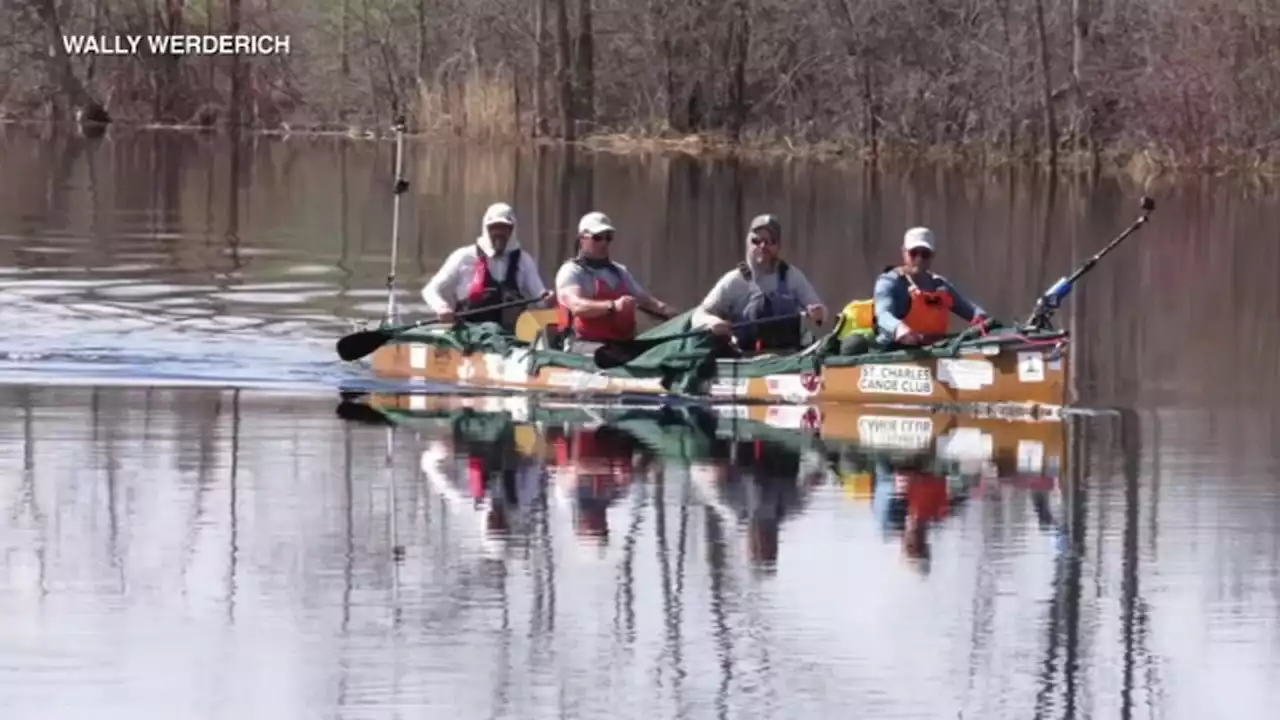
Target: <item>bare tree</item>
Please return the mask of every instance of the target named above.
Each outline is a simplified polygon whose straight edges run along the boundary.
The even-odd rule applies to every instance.
[[[1044,0],[1034,0],[1034,12],[1039,59],[1043,110],[1043,135],[1048,155],[1048,162],[1050,166],[1056,165],[1058,148],[1057,128],[1053,106],[1049,49],[1049,40],[1047,34],[1044,11]]]
[[[553,0],[555,6],[556,18],[557,61],[556,68],[557,83],[559,91],[560,119],[560,135],[563,139],[571,141],[577,138],[573,84],[570,74],[570,67],[572,60],[572,54],[567,7],[567,0]]]
[[[486,123],[571,140],[596,133],[715,133],[737,142],[835,142],[875,158],[882,150],[901,155],[941,150],[969,154],[1032,155],[1057,164],[1060,150],[1116,159],[1138,149],[1184,164],[1280,161],[1280,123],[1273,110],[1280,93],[1280,36],[1268,11],[1256,3],[1073,0],[1055,3],[1038,0],[649,0],[639,4],[622,0],[343,0],[327,5],[231,0],[12,0],[0,20],[0,112],[15,117],[63,116],[93,110],[124,119],[181,121],[225,112],[228,122],[267,128],[284,121],[298,129],[386,123],[400,111],[420,119],[437,113],[453,132],[495,136]],[[193,31],[288,35],[292,54],[269,58],[123,57],[70,53],[62,38]]]

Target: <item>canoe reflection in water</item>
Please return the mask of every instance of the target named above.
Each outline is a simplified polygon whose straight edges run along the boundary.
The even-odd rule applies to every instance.
[[[491,554],[500,554],[502,545],[514,540],[528,541],[535,531],[535,517],[543,502],[546,470],[541,458],[534,455],[528,436],[530,428],[516,426],[502,418],[468,413],[452,419],[447,433],[434,433],[427,438],[421,457],[421,469],[427,481],[452,507],[461,508],[468,506],[481,513],[484,539]]]
[[[779,556],[779,537],[784,520],[801,512],[812,488],[823,482],[826,472],[825,460],[816,450],[762,440],[741,441],[720,439],[712,444],[712,457],[694,463],[691,469],[694,483],[708,503],[725,519],[731,519],[745,530],[748,556],[755,570],[766,573],[775,573]]]
[[[944,520],[968,498],[963,475],[943,476],[933,469],[932,457],[916,456],[899,460],[880,459],[875,462],[875,473],[873,506],[883,528],[887,531],[900,533],[904,555],[913,567],[923,573],[929,572],[932,555],[928,532],[932,526]]]
[[[1058,478],[1052,475],[1003,475],[992,460],[984,456],[941,457],[933,447],[915,454],[852,458],[842,458],[842,462],[852,462],[870,471],[840,474],[850,486],[861,485],[871,504],[880,527],[887,537],[899,540],[904,558],[909,566],[922,574],[929,574],[933,555],[931,536],[933,530],[959,511],[966,503],[988,492],[1000,492],[1002,488],[1017,488],[1030,491],[1030,501],[1040,528],[1057,538],[1063,531],[1051,508],[1051,494],[1058,490]]]
[[[933,416],[858,408],[828,408],[816,427],[807,413],[796,414],[770,407],[711,408],[658,406],[592,406],[505,399],[479,409],[448,398],[406,400],[379,395],[363,407],[382,423],[419,430],[428,442],[421,464],[429,482],[456,508],[482,515],[481,530],[487,548],[493,552],[546,539],[548,515],[571,518],[575,543],[601,559],[630,543],[611,542],[620,508],[628,514],[628,539],[637,531],[646,507],[671,500],[670,488],[679,488],[681,506],[696,503],[708,509],[708,533],[739,539],[753,570],[769,574],[776,570],[783,524],[803,511],[817,495],[838,492],[868,506],[885,537],[900,544],[903,559],[917,572],[929,574],[933,557],[933,534],[967,502],[985,493],[1030,492],[1031,506],[1048,537],[1064,537],[1052,507],[1059,505],[1065,429],[1061,422],[1012,420],[939,414]]]
[[[596,427],[554,428],[548,431],[550,476],[556,497],[571,509],[575,531],[580,540],[598,544],[602,551],[609,541],[608,509],[629,494],[635,479],[646,474],[653,458],[635,437],[608,424]]]

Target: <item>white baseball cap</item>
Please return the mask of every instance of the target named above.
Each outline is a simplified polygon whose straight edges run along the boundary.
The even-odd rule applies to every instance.
[[[610,219],[603,212],[592,212],[583,216],[580,221],[578,227],[578,231],[579,235],[587,234],[591,235],[595,235],[606,232],[611,232],[615,230]]]
[[[935,248],[934,243],[934,235],[932,231],[925,227],[913,227],[904,233],[903,249],[909,251],[919,248],[927,249],[932,252]]]
[[[484,227],[499,224],[514,226],[516,223],[514,211],[510,205],[506,203],[499,202],[491,205],[487,208],[482,221]]]

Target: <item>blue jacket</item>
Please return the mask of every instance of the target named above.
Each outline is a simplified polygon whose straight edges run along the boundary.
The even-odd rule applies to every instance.
[[[881,346],[887,346],[893,342],[894,334],[909,310],[910,304],[910,287],[905,278],[895,268],[885,272],[877,278],[874,288],[874,311],[877,330],[877,343]],[[987,314],[983,309],[966,299],[950,282],[940,278],[936,281],[930,276],[917,283],[921,290],[927,292],[945,289],[952,295],[953,301],[952,312],[968,323],[976,316]]]

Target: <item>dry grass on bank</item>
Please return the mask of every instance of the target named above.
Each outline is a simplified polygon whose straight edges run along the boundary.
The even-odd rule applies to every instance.
[[[523,135],[520,119],[521,110],[513,76],[509,71],[499,70],[492,73],[473,71],[456,80],[447,76],[419,86],[415,111],[417,131],[428,133],[443,133],[470,140],[490,142],[518,140]]]

